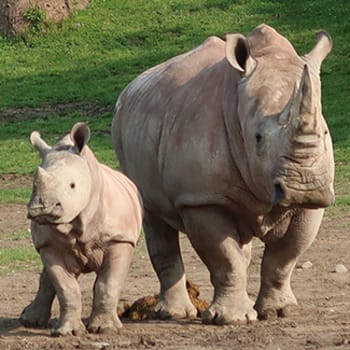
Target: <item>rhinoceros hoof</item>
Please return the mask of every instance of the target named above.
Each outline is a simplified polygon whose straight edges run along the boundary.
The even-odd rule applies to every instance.
[[[62,336],[66,336],[71,335],[76,336],[80,336],[86,333],[86,329],[84,325],[81,320],[77,321],[66,321],[61,323],[57,328],[53,328],[51,331],[51,336],[57,337]]]
[[[279,317],[286,317],[290,316],[292,312],[295,308],[297,306],[293,305],[288,305],[284,307],[276,309],[274,308],[268,308],[263,310],[259,310],[258,315],[259,320],[273,320],[278,318]]]
[[[193,319],[197,317],[197,310],[191,303],[187,303],[184,305],[177,305],[175,304],[169,305],[169,303],[164,301],[159,301],[155,308],[155,313],[156,317],[162,319],[162,320],[171,319],[182,319],[186,318]]]
[[[119,319],[119,318],[114,315],[110,314],[102,314],[93,317],[92,316],[88,322],[87,329],[90,333],[101,334],[114,334],[118,332],[121,327],[122,329],[122,324]]]
[[[23,311],[20,316],[19,320],[22,325],[26,327],[39,328],[44,328],[48,327],[48,322],[50,318],[50,312],[46,312],[41,308],[37,308],[30,304]]]
[[[226,307],[221,305],[213,304],[206,310],[202,314],[202,322],[206,324],[215,324],[220,325],[236,323],[244,323],[251,322],[257,320],[257,313],[252,306],[242,307]]]

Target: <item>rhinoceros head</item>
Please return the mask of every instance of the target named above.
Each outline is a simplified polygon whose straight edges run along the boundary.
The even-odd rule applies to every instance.
[[[83,123],[78,123],[73,126],[70,135],[65,136],[55,147],[50,147],[41,137],[37,131],[32,132],[30,138],[32,144],[39,152],[42,162],[41,166],[39,166],[34,176],[32,196],[28,205],[28,218],[36,221],[41,224],[56,223],[69,223],[85,208],[88,202],[92,187],[90,172],[87,162],[82,155],[84,148],[90,137],[90,131],[87,125]]]
[[[332,42],[328,32],[318,32],[316,46],[305,56],[299,57],[288,40],[266,25],[260,26],[247,38],[240,34],[231,34],[227,36],[226,47],[226,57],[231,66],[241,74],[237,89],[238,97],[237,112],[246,161],[246,167],[242,171],[243,176],[258,198],[275,205],[287,207],[298,206],[313,208],[328,207],[334,200],[334,163],[331,137],[322,113],[321,98],[321,87],[319,74],[322,61],[331,50]]]

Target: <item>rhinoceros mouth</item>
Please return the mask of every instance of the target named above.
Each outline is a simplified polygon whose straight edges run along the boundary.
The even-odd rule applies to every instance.
[[[53,205],[34,205],[30,203],[29,202],[27,214],[27,218],[35,221],[40,224],[52,223],[56,223],[61,217],[62,213],[62,207],[60,203],[56,203]]]
[[[27,218],[32,220],[42,225],[45,224],[49,224],[56,223],[59,221],[60,217],[61,216],[49,214],[39,214],[29,213],[28,211]]]
[[[332,180],[323,184],[319,179],[313,178],[313,181],[307,181],[303,182],[295,181],[295,179],[288,179],[288,182],[282,178],[277,178],[274,182],[273,202],[279,206],[288,207],[301,207],[313,209],[320,208],[325,208],[334,203],[334,193],[332,184]]]
[[[272,201],[274,203],[280,203],[285,198],[285,194],[284,189],[281,182],[280,181],[276,181],[274,184],[273,198]]]

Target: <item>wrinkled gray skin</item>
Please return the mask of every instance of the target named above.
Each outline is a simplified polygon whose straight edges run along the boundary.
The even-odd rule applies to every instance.
[[[124,171],[137,185],[141,192],[145,209],[144,227],[150,256],[160,281],[160,300],[156,308],[161,318],[195,317],[196,312],[186,292],[184,267],[179,248],[179,230],[186,233],[194,248],[209,270],[214,292],[212,303],[203,315],[203,323],[223,324],[271,317],[284,315],[289,306],[297,303],[291,288],[290,279],[298,257],[309,247],[318,232],[324,209],[334,201],[333,181],[334,175],[334,163],[331,138],[321,109],[320,65],[331,49],[331,37],[325,32],[318,33],[316,46],[305,56],[299,57],[290,42],[267,25],[260,25],[247,37],[240,34],[228,34],[225,41],[212,36],[198,47],[146,71],[128,85],[118,99],[113,120],[112,133],[115,149]],[[255,304],[247,295],[247,269],[250,259],[251,241],[254,236],[259,238],[266,244],[261,269],[261,287]]]
[[[122,174],[99,163],[87,145],[90,134],[89,128],[83,123],[76,123],[69,134],[53,147],[48,146],[37,131],[31,134],[31,142],[40,154],[42,161],[34,176],[33,191],[28,207],[28,216],[31,220],[31,231],[34,244],[41,257],[44,267],[40,277],[39,290],[33,302],[25,308],[20,317],[22,324],[32,327],[46,327],[50,318],[52,302],[57,295],[60,307],[60,317],[57,325],[52,331],[52,335],[77,335],[86,330],[81,318],[82,314],[81,293],[77,279],[80,274],[94,271],[97,275],[94,286],[92,311],[87,324],[88,331],[95,333],[116,332],[122,325],[116,313],[117,305],[142,224],[142,205],[135,185]]]

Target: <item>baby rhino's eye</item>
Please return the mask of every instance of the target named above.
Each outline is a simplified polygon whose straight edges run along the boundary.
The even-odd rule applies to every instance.
[[[73,189],[74,189],[76,185],[74,184],[76,183],[72,182],[70,184],[70,188]]]

